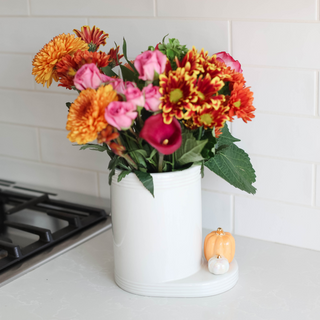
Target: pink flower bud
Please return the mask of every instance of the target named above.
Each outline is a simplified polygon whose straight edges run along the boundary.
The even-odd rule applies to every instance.
[[[143,88],[142,92],[144,93],[145,99],[145,104],[144,106],[146,110],[155,112],[159,110],[160,100],[161,95],[159,91],[159,87],[149,84],[148,86]]]
[[[145,103],[145,101],[144,97],[139,89],[135,87],[129,87],[124,91],[127,101],[132,103],[136,106],[140,106],[143,107]]]
[[[130,128],[132,124],[132,122],[137,116],[136,107],[133,103],[129,102],[119,101],[114,101],[110,103],[109,104],[105,110],[105,118],[108,123],[113,126],[119,130],[126,130]]]
[[[241,69],[241,65],[238,60],[234,60],[232,56],[225,52],[220,52],[215,54],[218,61],[224,62],[227,66],[231,67],[231,69],[233,69],[237,72],[241,73],[244,71]]]
[[[81,67],[77,72],[75,75],[74,80],[74,84],[77,89],[81,91],[87,88],[97,89],[101,84],[102,83],[106,81],[108,77],[101,73],[97,67],[94,63],[90,63],[92,64],[86,64]]]
[[[166,65],[167,59],[166,55],[165,55],[158,50],[154,50],[156,51],[146,51],[137,56],[134,62],[135,67],[139,73],[139,79],[141,79],[145,81],[150,80],[148,81],[153,81],[154,79],[155,72],[159,74],[163,73]]]

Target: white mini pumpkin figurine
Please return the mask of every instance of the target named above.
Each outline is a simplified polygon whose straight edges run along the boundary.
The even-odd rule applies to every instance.
[[[228,259],[225,258],[220,255],[214,255],[208,262],[208,268],[210,272],[217,275],[221,274],[225,274],[229,269],[229,264]]]

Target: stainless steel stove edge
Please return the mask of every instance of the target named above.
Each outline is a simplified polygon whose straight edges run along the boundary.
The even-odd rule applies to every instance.
[[[44,251],[40,254],[30,258],[27,260],[12,267],[8,270],[4,270],[0,275],[0,287],[1,287],[11,282],[25,274],[35,269],[53,259],[66,252],[91,239],[104,232],[105,232],[111,228],[111,219],[109,216],[107,219],[102,221],[88,229],[71,237]]]

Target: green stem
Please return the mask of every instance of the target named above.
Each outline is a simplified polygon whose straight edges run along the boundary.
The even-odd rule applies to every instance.
[[[175,161],[174,152],[172,155],[172,171],[174,171]]]
[[[164,156],[165,155],[159,152],[159,156],[158,167],[158,172],[162,172],[163,162]]]
[[[199,130],[198,140],[200,140],[202,135],[203,127],[200,127]]]

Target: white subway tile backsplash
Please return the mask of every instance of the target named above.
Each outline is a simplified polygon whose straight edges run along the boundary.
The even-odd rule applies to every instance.
[[[270,22],[256,22],[232,21],[232,38],[233,54],[242,64],[290,67],[320,68],[320,41],[316,40],[320,38],[320,23],[292,23]],[[273,83],[270,83],[270,88],[273,87]]]
[[[3,155],[22,158],[32,160],[39,160],[38,136],[36,128],[20,126],[21,125],[13,125],[2,123],[0,123],[0,154]]]
[[[157,7],[158,15],[164,17],[186,17],[209,18],[227,18],[256,19],[278,19],[285,20],[289,19],[304,20],[316,20],[316,0],[283,0],[279,1],[275,0],[240,0],[226,0],[222,1],[214,0],[198,0],[197,2],[181,0],[157,0]]]
[[[248,194],[236,188],[231,185],[206,167],[205,168],[204,173],[204,177],[202,180],[202,188],[212,192],[215,191],[227,193],[238,194]]]
[[[0,90],[0,121],[5,122],[28,125],[34,126],[64,129],[66,124],[68,110],[65,103],[72,100],[69,95],[33,92],[29,92],[10,90]]]
[[[17,18],[0,17],[0,36],[1,42],[5,44],[1,46],[0,51],[4,53],[6,52],[29,53],[36,55],[43,47],[46,44],[54,37],[60,34],[65,33],[65,34],[69,33],[73,34],[73,29],[79,29],[86,24],[86,18],[41,18],[33,17],[23,18],[25,17]]]
[[[64,167],[26,161],[10,158],[0,157],[0,178],[20,182],[33,184],[77,192],[94,196],[98,196],[97,174],[93,172]]]
[[[315,198],[316,202],[316,206],[320,207],[320,165],[317,165],[316,168],[316,183],[315,188],[316,196]]]
[[[194,45],[200,51],[202,47],[211,54],[221,51],[228,51],[228,28],[227,21],[186,20],[178,19],[173,20],[161,19],[112,19],[90,18],[89,22],[91,26],[95,25],[102,29],[110,35],[109,41],[107,45],[108,49],[115,41],[118,45],[122,45],[124,36],[127,42],[128,57],[135,57],[151,45],[155,46],[159,42],[161,42],[163,37],[168,33],[170,38],[178,38],[181,44],[186,44],[189,49]],[[126,26],[124,29],[118,26]]]
[[[61,0],[50,1],[36,0],[30,0],[31,15],[60,16],[142,16],[140,17],[149,16],[153,16],[154,9],[153,6],[153,0],[137,0],[133,1],[121,0],[114,1],[98,0],[67,0],[69,1]]]
[[[11,16],[22,15],[28,15],[28,5],[27,1],[29,0],[1,0],[0,3],[0,16],[13,15]]]
[[[62,131],[46,129],[40,129],[41,152],[42,160],[45,162],[55,164],[62,165],[79,168],[88,169],[96,171],[103,171],[108,172],[107,168],[110,158],[106,152],[101,152],[90,150],[79,150],[81,146],[77,146],[75,143],[71,143],[67,138],[68,131]]]
[[[320,223],[320,210],[314,208],[281,203],[253,198],[249,200],[247,197],[235,196],[235,233],[241,235],[290,245],[312,249],[316,250],[320,250],[320,234],[318,231]]]
[[[215,230],[219,227],[222,227],[225,231],[229,232],[233,232],[233,222],[231,200],[231,196],[229,195],[202,190],[202,223],[203,227],[208,229]]]
[[[105,198],[110,199],[110,187],[108,183],[108,179],[109,175],[106,173],[99,173],[99,191],[100,191],[99,195],[101,198]]]
[[[313,161],[320,162],[320,144],[315,142],[320,135],[320,118],[298,117],[257,113],[253,121],[246,124],[239,120],[234,121],[232,127],[233,135],[241,140],[241,147],[248,153],[278,157],[289,158],[298,160]]]
[[[34,78],[32,75],[32,57],[28,55],[14,54],[0,54],[0,88],[26,89],[33,90],[34,84],[33,86]]]
[[[257,177],[257,180],[255,186],[257,190],[256,196],[266,198],[300,204],[311,205],[312,203],[312,164],[308,164],[297,162],[293,162],[285,160],[276,159],[253,156],[251,157]]]
[[[264,68],[244,66],[244,77],[254,94],[254,106],[259,110],[278,113],[284,113],[302,115],[314,115],[315,97],[315,71],[294,70],[271,68]],[[271,87],[272,85],[272,90],[266,90]]]

